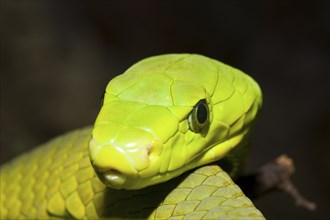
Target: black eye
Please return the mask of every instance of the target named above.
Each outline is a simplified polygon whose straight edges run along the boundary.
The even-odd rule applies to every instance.
[[[197,119],[200,124],[202,124],[206,122],[208,115],[208,109],[206,105],[207,104],[201,103],[197,106],[196,111],[197,109]]]
[[[200,133],[203,129],[208,123],[209,119],[209,109],[207,104],[205,100],[200,100],[194,107],[192,111],[188,117],[188,122],[190,130],[196,133]]]

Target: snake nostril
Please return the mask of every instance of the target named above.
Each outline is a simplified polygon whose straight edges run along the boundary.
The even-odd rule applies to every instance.
[[[147,152],[148,158],[152,153],[152,147],[151,146],[147,148]]]
[[[147,149],[147,153],[148,157],[153,156],[159,156],[162,152],[163,148],[163,144],[161,142],[157,141],[153,141],[152,144],[153,145],[150,145]]]

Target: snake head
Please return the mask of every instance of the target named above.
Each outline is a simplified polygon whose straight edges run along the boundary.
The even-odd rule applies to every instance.
[[[252,123],[261,105],[261,93],[257,84],[249,77],[240,71],[219,62],[200,55],[182,54],[174,54],[152,57],[141,61],[129,68],[125,73],[114,78],[107,86],[102,107],[95,123],[89,147],[89,151],[91,162],[100,180],[108,186],[114,188],[137,189],[169,180],[193,168],[221,159],[231,150],[242,143],[249,131]]]

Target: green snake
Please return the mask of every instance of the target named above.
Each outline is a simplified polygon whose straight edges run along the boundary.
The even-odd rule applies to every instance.
[[[261,213],[233,182],[230,177],[235,178],[241,170],[248,151],[248,139],[255,118],[262,103],[262,95],[258,84],[250,77],[239,70],[213,59],[198,54],[168,54],[147,58],[135,64],[124,73],[111,80],[106,88],[101,108],[93,128],[89,127],[74,131],[56,138],[12,160],[1,167],[1,219],[31,218],[36,219],[63,218],[88,219],[111,218],[190,219],[264,219]],[[226,172],[221,169],[226,167]]]

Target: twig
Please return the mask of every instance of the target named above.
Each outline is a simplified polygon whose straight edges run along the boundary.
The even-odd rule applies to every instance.
[[[248,196],[252,199],[258,198],[264,194],[277,189],[281,191],[290,195],[295,201],[297,205],[302,207],[308,210],[316,210],[316,204],[308,200],[301,195],[297,189],[297,187],[291,182],[290,176],[294,173],[295,169],[294,164],[292,159],[285,155],[281,155],[273,161],[271,161],[260,168],[256,173],[246,176],[240,177],[236,182],[240,186],[247,196]]]

